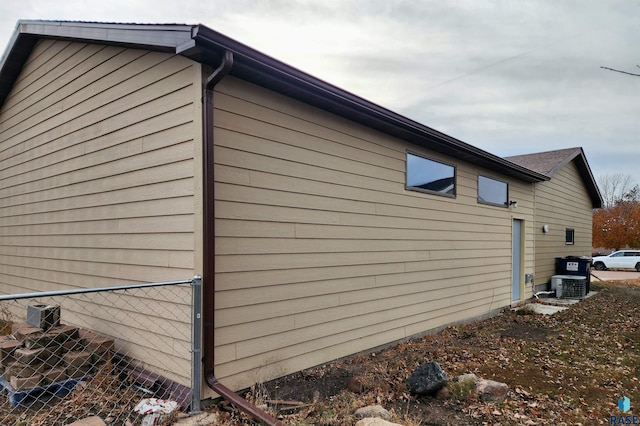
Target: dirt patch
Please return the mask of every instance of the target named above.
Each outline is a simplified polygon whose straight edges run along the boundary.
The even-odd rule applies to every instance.
[[[316,402],[321,400],[325,400],[337,394],[343,390],[349,378],[358,373],[361,368],[346,368],[339,365],[332,364],[297,373],[285,377],[271,382],[265,385],[265,390],[276,400],[296,400],[304,402]]]
[[[385,350],[355,357],[308,370],[261,385],[246,396],[254,402],[264,404],[287,425],[336,425],[354,424],[353,412],[359,407],[380,403],[392,412],[394,421],[406,425],[460,425],[505,424],[509,425],[594,424],[609,424],[609,416],[623,414],[617,408],[617,399],[623,396],[630,398],[632,407],[640,401],[640,316],[636,313],[640,302],[640,282],[610,282],[595,289],[598,294],[552,316],[521,315],[508,309],[491,318],[466,325],[447,328],[439,333],[399,344]],[[407,392],[405,382],[410,373],[420,364],[432,360],[438,361],[450,377],[471,372],[481,377],[507,383],[511,387],[507,400],[499,404],[478,401],[473,395],[452,395],[445,399],[415,397]],[[227,405],[220,412],[232,424],[251,423],[244,416]],[[355,376],[362,386],[355,393],[346,389],[348,380]],[[285,400],[298,403],[298,407],[284,404]]]
[[[508,327],[500,331],[500,336],[504,338],[514,338],[535,341],[544,341],[551,334],[551,330],[538,326],[540,325],[531,324],[514,320],[514,322],[508,325]]]

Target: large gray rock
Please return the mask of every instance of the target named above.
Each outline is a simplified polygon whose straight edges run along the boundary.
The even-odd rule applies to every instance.
[[[416,370],[414,370],[407,380],[407,388],[410,393],[418,395],[434,395],[440,389],[446,385],[448,381],[447,375],[437,362],[433,361],[421,364]]]
[[[506,398],[509,389],[508,385],[504,383],[491,380],[480,379],[475,382],[476,390],[480,400],[484,401],[503,402]]]
[[[467,373],[469,374],[465,374],[457,376],[457,377],[453,380],[458,382],[471,381],[475,382],[480,379],[474,374],[472,373]]]
[[[403,426],[403,425],[395,423],[390,422],[386,420],[379,418],[367,418],[360,420],[354,425],[357,426]]]

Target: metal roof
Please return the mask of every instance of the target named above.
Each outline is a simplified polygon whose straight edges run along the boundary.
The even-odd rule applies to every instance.
[[[180,54],[201,63],[216,67],[227,49],[234,54],[234,65],[231,75],[280,93],[409,142],[526,182],[537,182],[548,180],[548,176],[509,161],[407,118],[321,80],[259,52],[203,25],[169,24],[134,24],[62,21],[40,21],[22,20],[17,23],[16,29],[0,61],[0,106],[3,104],[38,39],[59,39],[91,43],[114,45]]]

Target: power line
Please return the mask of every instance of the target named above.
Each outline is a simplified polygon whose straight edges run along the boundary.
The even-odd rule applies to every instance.
[[[502,59],[479,68],[469,72],[444,81],[438,83],[434,85],[427,87],[427,89],[431,89],[439,86],[468,76],[485,70],[487,69],[506,62],[525,56],[529,54],[548,47],[557,45],[559,41],[555,40],[554,41],[546,44],[526,51],[510,57]],[[580,33],[561,39],[563,43],[568,40],[573,39],[580,36],[587,31],[581,31]]]
[[[601,66],[600,68],[607,70],[634,76],[640,76],[640,74],[632,73],[620,70],[607,67]]]

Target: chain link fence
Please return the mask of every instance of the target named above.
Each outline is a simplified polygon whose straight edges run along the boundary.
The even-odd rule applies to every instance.
[[[191,408],[192,412],[199,411],[200,388],[199,377],[199,345],[193,333],[199,333],[199,312],[192,307],[199,305],[199,300],[200,278],[162,283],[0,296],[0,389],[0,425],[7,426],[64,425],[89,416],[99,416],[111,425],[131,425],[150,424],[149,411],[162,408],[167,411]]]

